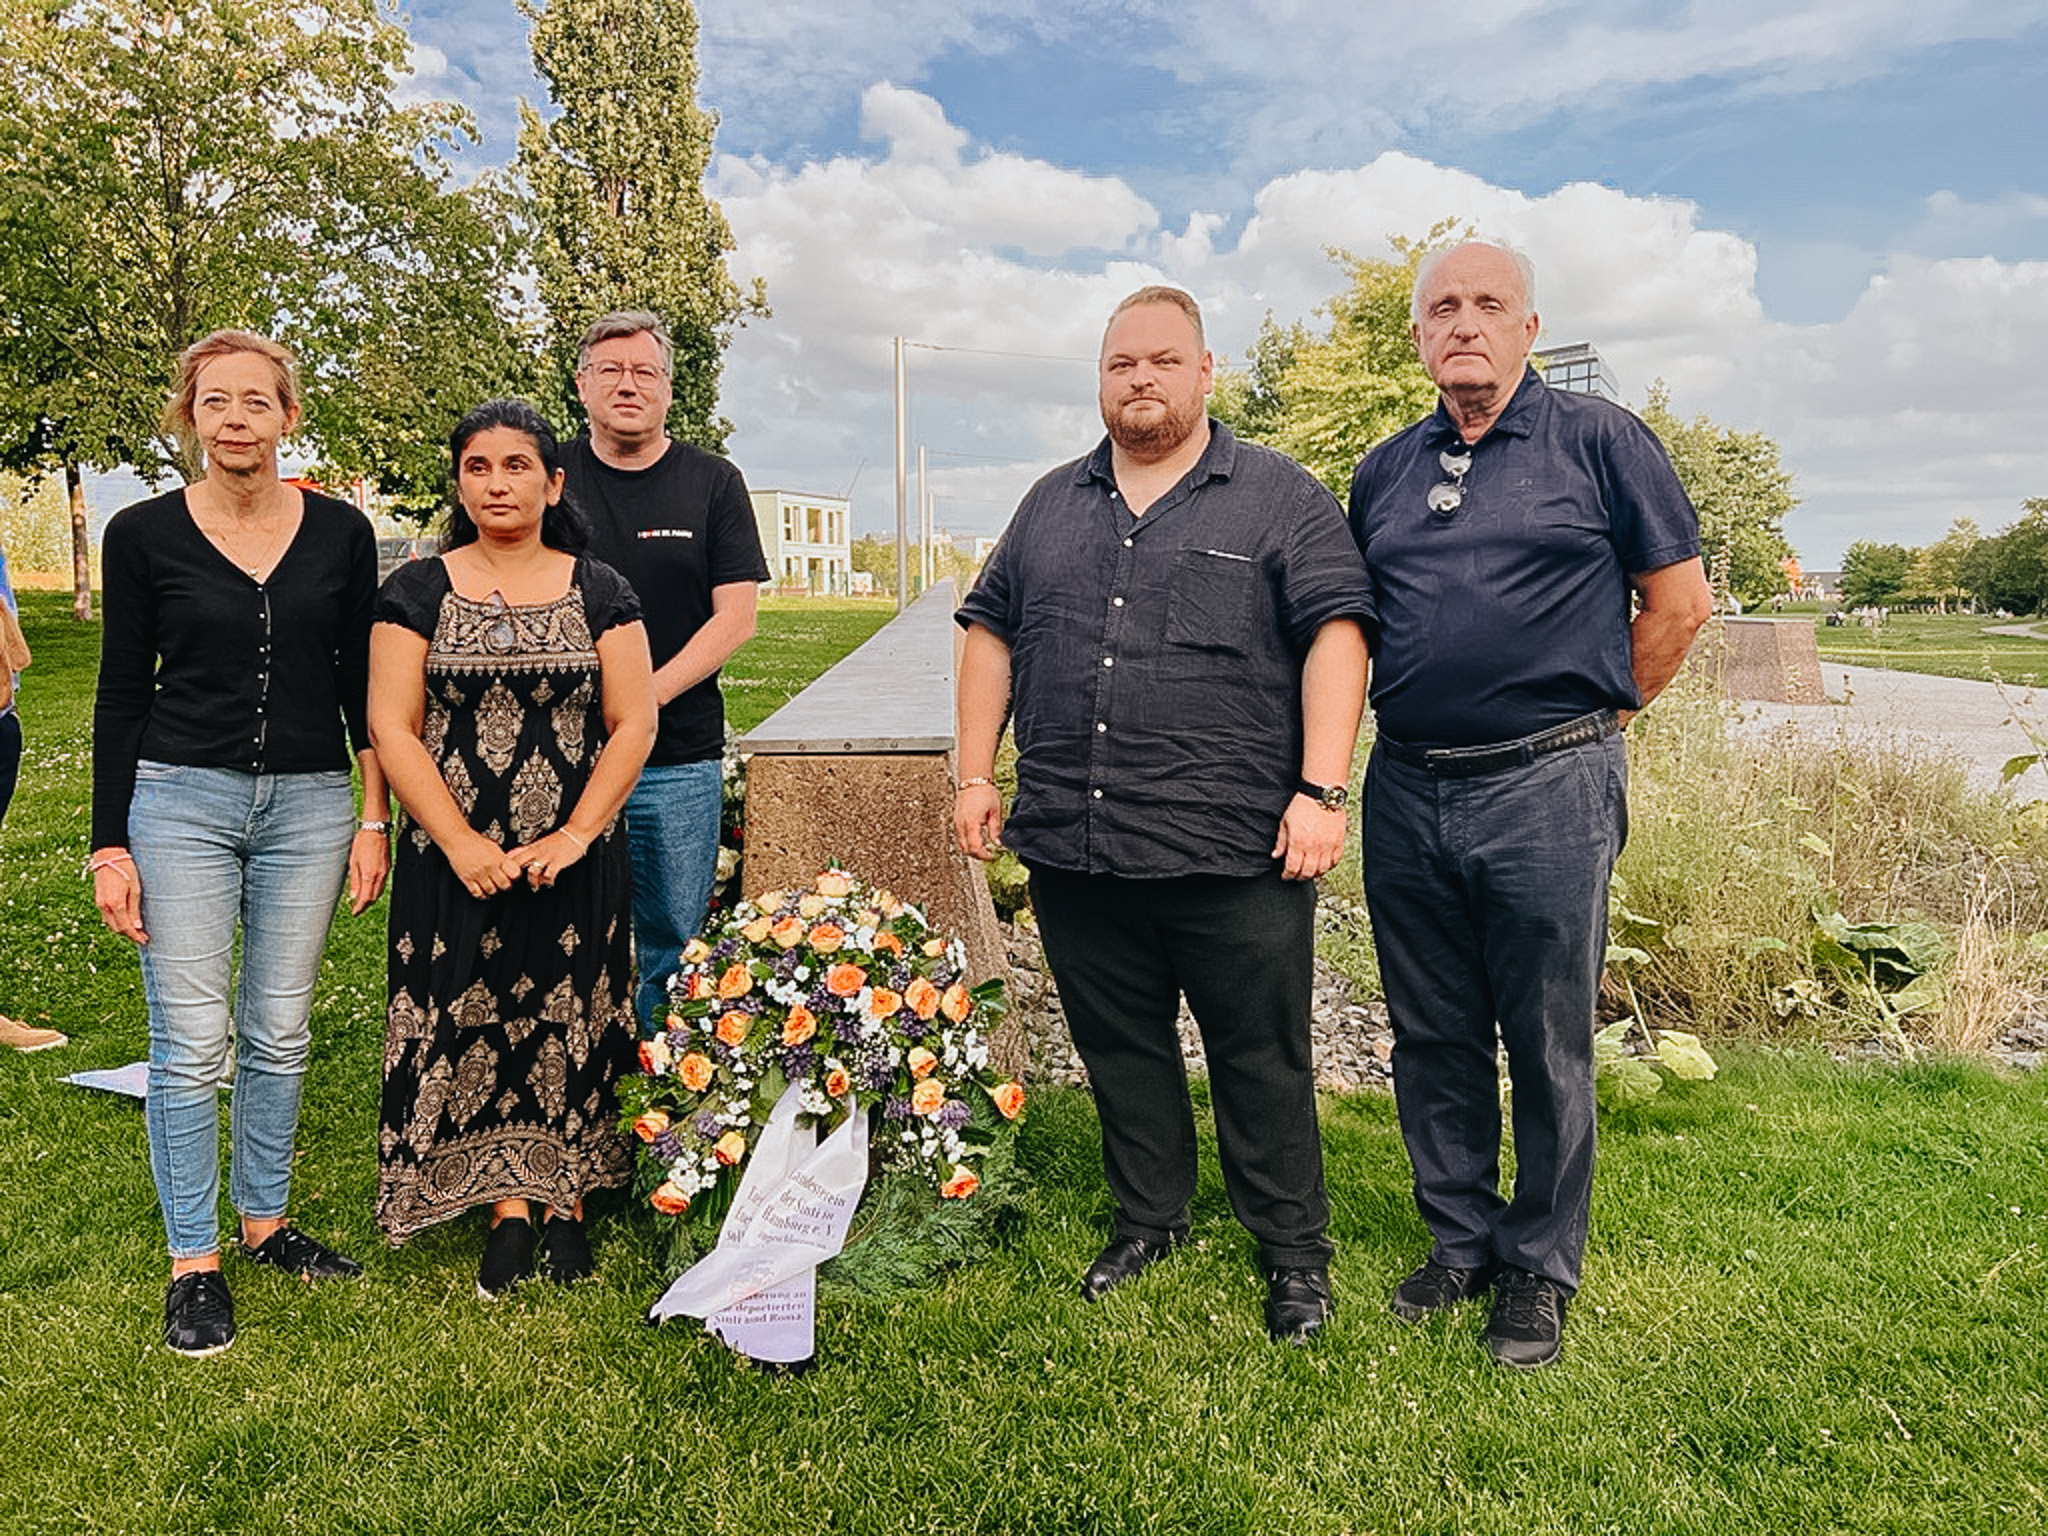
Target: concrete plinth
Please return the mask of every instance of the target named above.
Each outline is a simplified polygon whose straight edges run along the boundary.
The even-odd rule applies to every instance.
[[[1730,618],[1712,620],[1702,628],[1693,645],[1688,665],[1705,668],[1717,677],[1726,696],[1739,701],[1784,704],[1821,704],[1827,702],[1813,624],[1809,619]]]
[[[833,863],[917,905],[937,930],[964,943],[970,983],[1008,975],[1008,959],[981,868],[957,850],[952,823],[955,790],[953,684],[956,649],[952,582],[941,582],[739,743],[749,757],[742,884],[747,895],[806,884]],[[1007,1024],[989,1038],[992,1057],[1002,1070],[1021,1070],[1026,1045],[1020,1027]]]

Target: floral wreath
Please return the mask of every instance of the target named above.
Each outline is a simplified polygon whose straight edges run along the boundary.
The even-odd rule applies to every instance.
[[[1001,980],[967,986],[964,945],[934,932],[919,909],[847,872],[831,868],[803,890],[772,891],[739,903],[683,951],[681,968],[672,980],[666,1026],[639,1047],[643,1074],[620,1085],[627,1126],[642,1144],[642,1187],[655,1211],[678,1220],[681,1256],[688,1257],[714,1242],[743,1170],[773,1107],[790,1085],[798,1085],[805,1121],[824,1131],[842,1122],[849,1109],[870,1114],[871,1206],[921,1211],[976,1197],[988,1177],[1009,1173],[1010,1145],[1026,1093],[1019,1082],[991,1069],[985,1033],[1006,1011]],[[874,1200],[878,1185],[893,1185],[888,1201]]]

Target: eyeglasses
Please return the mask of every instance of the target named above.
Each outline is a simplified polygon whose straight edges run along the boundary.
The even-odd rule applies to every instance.
[[[1431,488],[1427,495],[1427,505],[1432,512],[1446,519],[1454,514],[1462,504],[1464,493],[1464,480],[1474,461],[1469,449],[1459,453],[1444,449],[1439,456],[1440,468],[1450,479]]]
[[[518,635],[508,613],[508,605],[500,592],[494,590],[483,606],[491,618],[484,631],[484,639],[487,649],[494,653],[503,654],[512,651],[518,642]]]
[[[644,390],[653,388],[666,377],[666,370],[652,364],[622,365],[616,362],[607,361],[587,366],[585,370],[605,393],[616,390],[629,373],[636,387]]]

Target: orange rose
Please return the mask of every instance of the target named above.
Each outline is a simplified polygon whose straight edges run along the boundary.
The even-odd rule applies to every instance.
[[[681,963],[693,966],[708,957],[711,952],[710,946],[701,938],[693,937],[686,944],[680,953]]]
[[[921,947],[922,954],[928,958],[938,958],[945,953],[946,944],[943,939],[935,937],[926,941]]]
[[[996,1108],[1006,1119],[1015,1120],[1022,1111],[1025,1103],[1025,1091],[1021,1084],[1015,1081],[1007,1081],[990,1090],[990,1096]]]
[[[878,952],[885,952],[900,956],[904,951],[904,944],[895,934],[885,931],[876,934],[872,947]]]
[[[906,1063],[910,1070],[914,1080],[921,1080],[929,1076],[937,1064],[938,1059],[934,1053],[923,1047],[914,1047],[906,1054]]]
[[[878,987],[873,990],[870,1001],[869,1010],[874,1017],[883,1018],[895,1012],[902,1005],[902,998],[900,994],[888,988]]]
[[[807,894],[799,899],[798,910],[800,916],[807,920],[815,919],[831,908],[831,904],[822,896]]]
[[[870,906],[861,908],[856,915],[856,921],[859,926],[872,927],[879,925],[882,915],[878,910]]]
[[[666,1021],[666,1028],[670,1030],[682,1030],[686,1028],[686,1021],[680,1013],[672,1011],[667,1014]]]
[[[803,1003],[799,1002],[791,1007],[782,1028],[781,1041],[786,1046],[796,1046],[808,1041],[816,1034],[817,1026],[815,1017]]]
[[[714,1070],[711,1061],[701,1053],[691,1052],[683,1057],[678,1067],[678,1075],[686,1088],[693,1092],[702,1092],[712,1081]]]
[[[852,889],[852,882],[844,873],[836,870],[829,870],[820,874],[814,887],[819,895],[834,899],[846,897]]]
[[[865,971],[857,965],[841,963],[831,967],[826,978],[827,989],[833,994],[842,997],[855,997],[866,984],[867,979]]]
[[[722,999],[731,999],[743,996],[752,988],[752,978],[745,963],[735,962],[719,977],[716,987],[716,995]]]
[[[885,915],[893,917],[903,910],[903,904],[893,893],[886,889],[876,891],[874,899]]]
[[[747,1038],[752,1022],[751,1016],[738,1010],[731,1010],[722,1015],[715,1028],[716,1037],[728,1046],[737,1047]]]
[[[781,906],[787,894],[779,889],[761,893],[754,901],[755,906],[764,913],[772,913]]]
[[[973,998],[963,984],[955,983],[947,989],[942,999],[941,1008],[949,1020],[956,1023],[964,1021],[973,1008]]]
[[[946,1101],[946,1083],[937,1077],[926,1077],[916,1084],[911,1095],[911,1106],[914,1113],[924,1116],[935,1115]]]
[[[929,981],[921,976],[913,980],[905,991],[905,998],[918,1018],[922,1020],[930,1020],[937,1011],[941,1001],[941,992]]]
[[[943,1198],[952,1199],[964,1199],[974,1194],[979,1186],[979,1178],[973,1171],[963,1166],[956,1169],[952,1176],[943,1184],[940,1191]]]
[[[809,937],[812,946],[819,954],[830,954],[840,949],[846,940],[845,931],[837,924],[828,922],[819,924],[811,930]]]
[[[685,996],[691,1000],[699,1000],[709,997],[712,991],[710,982],[701,972],[693,971],[687,975],[684,986]]]
[[[670,1179],[664,1182],[653,1191],[649,1201],[660,1214],[678,1216],[686,1213],[690,1204],[689,1196]]]
[[[665,1037],[657,1036],[639,1043],[638,1053],[642,1071],[649,1075],[657,1075],[667,1070],[672,1058]]]
[[[724,1134],[715,1145],[713,1150],[716,1158],[723,1166],[733,1166],[743,1158],[747,1149],[745,1135],[737,1130],[731,1130]]]
[[[850,1078],[844,1069],[836,1067],[827,1072],[824,1087],[827,1095],[835,1099],[844,1097],[850,1089]]]
[[[742,934],[750,943],[759,944],[768,940],[773,921],[767,916],[763,915],[744,925],[741,930]]]
[[[784,950],[792,949],[803,940],[806,931],[804,922],[796,916],[786,916],[773,924],[770,935],[775,943]]]
[[[659,1135],[668,1128],[671,1122],[667,1113],[657,1108],[648,1110],[636,1118],[632,1124],[632,1129],[644,1142],[651,1142]]]

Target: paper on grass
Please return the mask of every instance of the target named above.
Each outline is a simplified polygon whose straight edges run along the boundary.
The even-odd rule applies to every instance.
[[[61,1081],[86,1088],[118,1094],[146,1101],[149,1065],[147,1061],[138,1061],[118,1068],[79,1071],[62,1077]]]
[[[787,1362],[804,1359],[812,1353],[816,1266],[839,1253],[867,1177],[867,1118],[849,1103],[847,1117],[822,1144],[811,1145],[815,1132],[796,1123],[801,1110],[801,1088],[792,1084],[776,1104],[750,1158],[716,1248],[676,1280],[648,1312],[654,1322],[681,1314],[705,1318],[707,1328],[736,1350],[758,1360]]]

